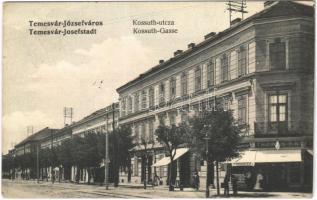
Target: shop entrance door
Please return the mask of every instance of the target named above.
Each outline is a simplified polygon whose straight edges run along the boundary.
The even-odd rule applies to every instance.
[[[286,188],[287,187],[286,176],[286,167],[282,164],[269,164],[271,165],[267,166],[267,175],[268,179],[267,182],[267,186],[269,190],[282,190]]]

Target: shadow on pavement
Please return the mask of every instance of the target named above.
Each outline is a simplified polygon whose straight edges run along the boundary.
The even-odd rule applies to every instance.
[[[223,195],[218,196],[214,195],[210,196],[213,198],[259,198],[278,197],[278,195],[263,193],[241,193],[243,194],[238,194],[234,196],[234,195],[227,196]]]

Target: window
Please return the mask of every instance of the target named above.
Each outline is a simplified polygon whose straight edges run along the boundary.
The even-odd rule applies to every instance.
[[[144,140],[146,139],[146,134],[145,123],[142,123],[141,126],[141,139]]]
[[[142,93],[142,98],[141,96],[142,100],[142,109],[146,109],[147,105],[147,94],[145,90],[143,90]]]
[[[136,123],[134,131],[135,141],[138,142],[139,142],[139,125],[137,124]]]
[[[240,49],[238,51],[238,75],[239,77],[242,76],[246,74],[246,70],[247,56],[247,52],[245,47],[240,47]]]
[[[149,107],[153,107],[154,105],[154,90],[152,86],[149,90]]]
[[[207,86],[210,87],[214,85],[214,64],[212,60],[210,60],[207,64]]]
[[[165,115],[160,115],[159,118],[159,124],[164,126],[165,124]]]
[[[215,107],[216,106],[215,103],[215,99],[213,98],[209,98],[207,102],[206,109],[208,111],[212,111]]]
[[[128,114],[131,114],[132,112],[132,98],[130,95],[128,98]]]
[[[139,111],[139,94],[137,93],[135,93],[134,100],[134,110],[135,112]]]
[[[126,98],[122,98],[121,104],[122,102],[121,106],[123,107],[121,109],[122,113],[121,111],[122,116],[125,116],[126,112]]]
[[[174,99],[176,94],[176,81],[175,77],[172,77],[170,81],[170,99]]]
[[[285,129],[286,131],[287,121],[287,94],[281,94],[278,92],[275,94],[273,94],[269,95],[269,125],[270,131],[272,131],[280,133],[284,133]]]
[[[154,125],[153,120],[150,120],[149,123],[149,141],[152,142],[154,141]]]
[[[182,91],[181,95],[183,96],[187,95],[187,76],[186,72],[183,72],[181,76],[181,91]]]
[[[134,157],[133,170],[134,176],[138,176],[138,169],[139,171],[138,166],[138,158],[136,157]]]
[[[228,56],[225,54],[224,54],[221,59],[221,82],[224,82],[228,80]]]
[[[216,105],[221,106],[219,107],[225,111],[228,111],[229,109],[229,98],[227,95],[226,97],[222,97],[219,101],[220,102],[217,101]]]
[[[246,103],[247,105],[247,95],[243,95],[239,97],[238,98],[238,123],[239,125],[243,125],[246,124],[247,120],[247,113],[246,115],[247,108]]]
[[[165,87],[164,83],[161,83],[159,89],[159,95],[160,93],[159,102],[160,104],[165,102]]]
[[[274,43],[270,43],[269,46],[269,51],[270,65],[272,70],[284,70],[286,67],[286,47],[285,42],[283,42],[278,38],[279,39],[275,39]]]
[[[195,70],[195,92],[197,92],[201,90],[201,71],[200,67],[197,67]]]
[[[169,114],[170,124],[171,126],[176,124],[175,113],[171,113]]]
[[[182,112],[181,117],[181,122],[184,123],[188,123],[188,114],[186,112]]]

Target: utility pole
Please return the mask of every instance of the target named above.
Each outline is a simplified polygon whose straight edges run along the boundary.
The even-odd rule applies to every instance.
[[[37,183],[39,183],[39,145],[38,143],[36,148],[37,160]]]
[[[209,142],[210,138],[208,136],[208,131],[206,131],[205,138],[204,138],[206,141],[206,192],[205,194],[206,198],[209,198],[210,193],[209,188],[209,177],[208,179],[209,171],[208,165],[209,161]],[[208,128],[210,126],[206,125],[204,126]]]
[[[108,134],[109,134],[107,130],[105,133],[105,180],[106,190],[110,189],[109,188],[109,182],[108,178],[109,174],[109,150],[108,145],[109,147]],[[115,113],[115,105],[113,102],[111,109],[112,107],[112,128],[113,132],[115,128],[115,115],[114,117]]]
[[[109,160],[108,149],[108,131],[106,131],[105,134],[105,180],[106,190],[110,189],[109,188],[108,179],[108,170],[109,166],[108,163],[109,165],[108,158]]]

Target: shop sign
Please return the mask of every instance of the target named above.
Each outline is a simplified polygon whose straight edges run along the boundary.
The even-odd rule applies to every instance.
[[[235,167],[240,166],[253,166],[256,164],[253,162],[238,162],[236,163],[232,163],[232,166],[237,166]]]

